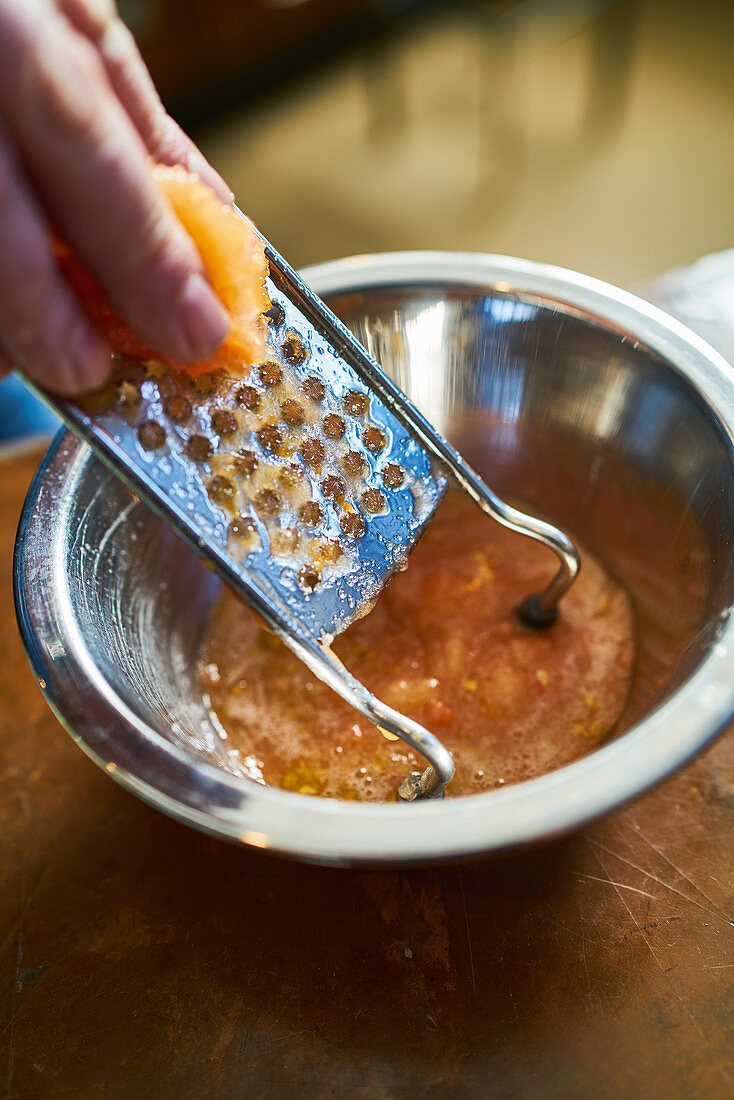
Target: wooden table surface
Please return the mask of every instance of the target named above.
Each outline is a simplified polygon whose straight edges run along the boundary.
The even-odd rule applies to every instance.
[[[38,455],[0,465],[0,956],[0,1078],[8,1097],[406,1097],[732,1097],[734,1085],[734,737],[726,735],[709,753],[637,804],[557,845],[495,862],[415,870],[360,872],[306,867],[206,838],[146,807],[111,781],[80,752],[52,716],[35,685],[21,648],[11,602],[11,554],[18,513]]]

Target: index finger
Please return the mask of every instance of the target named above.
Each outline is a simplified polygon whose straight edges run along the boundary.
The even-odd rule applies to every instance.
[[[198,252],[151,178],[146,150],[111,88],[95,48],[57,13],[39,21],[21,5],[16,20],[16,42],[10,34],[0,38],[0,102],[33,183],[59,232],[98,278],[118,312],[147,343],[169,356],[195,362],[210,357],[225,337],[229,318],[207,282]]]

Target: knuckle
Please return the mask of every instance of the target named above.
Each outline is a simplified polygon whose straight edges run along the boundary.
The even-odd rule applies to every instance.
[[[162,104],[155,93],[150,95],[143,93],[136,96],[134,117],[136,126],[147,149],[157,160],[163,163],[168,163],[166,151],[168,140],[168,117]]]
[[[151,111],[151,143],[159,160],[163,163],[178,163],[187,157],[189,150],[189,143],[178,126],[165,111],[161,106],[156,112]]]
[[[118,16],[117,7],[113,0],[66,0],[66,10],[83,29],[91,37],[96,39],[103,35],[106,29]]]
[[[127,63],[133,61],[138,55],[138,48],[133,34],[120,17],[116,14],[107,18],[100,41],[100,46],[106,55],[112,55]]]
[[[106,64],[112,67],[116,74],[126,82],[134,80],[137,74],[137,64],[140,60],[135,40],[131,32],[121,19],[115,18],[106,25],[102,34],[98,40],[98,47]]]

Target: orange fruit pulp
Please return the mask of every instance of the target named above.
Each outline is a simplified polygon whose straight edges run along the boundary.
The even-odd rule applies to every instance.
[[[195,175],[180,166],[170,167],[155,165],[152,170],[154,179],[198,249],[209,281],[230,315],[230,329],[225,341],[210,360],[195,365],[170,359],[144,343],[117,313],[95,277],[62,241],[54,241],[57,262],[95,328],[106,339],[113,351],[138,359],[157,359],[194,376],[223,367],[238,369],[260,362],[265,358],[267,322],[263,315],[271,304],[265,286],[268,269],[263,242],[251,222],[226,205]]]

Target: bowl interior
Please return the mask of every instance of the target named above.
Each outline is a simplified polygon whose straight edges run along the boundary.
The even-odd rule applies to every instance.
[[[492,290],[435,279],[416,285],[369,286],[326,296],[330,305],[420,407],[445,433],[494,489],[563,526],[595,552],[631,595],[636,615],[637,649],[633,689],[616,737],[668,700],[706,656],[730,604],[734,585],[734,472],[729,435],[707,402],[672,361],[618,325],[552,297],[495,286]],[[88,724],[95,721],[95,698],[114,699],[114,713],[136,730],[141,754],[150,738],[171,744],[194,769],[206,763],[228,772],[232,807],[253,785],[239,774],[202,704],[195,676],[195,656],[220,582],[84,448],[66,436],[37,491],[54,499],[53,547],[24,549],[50,558],[68,635],[58,643],[75,652],[63,684],[47,686],[51,701],[69,721],[63,697],[76,689],[85,700]],[[175,761],[155,782],[157,803],[178,799]],[[205,828],[209,779],[185,798]],[[98,725],[109,722],[109,708],[99,706]],[[32,574],[33,560],[24,562],[26,579]]]
[[[560,304],[462,288],[425,288],[395,288],[345,294],[332,298],[330,305],[418,405],[436,423],[495,490],[566,529],[593,551],[630,594],[635,610],[637,652],[632,690],[617,736],[674,692],[706,653],[731,601],[734,563],[730,548],[734,511],[731,444],[710,409],[686,379],[659,354],[595,318],[570,312]]]

